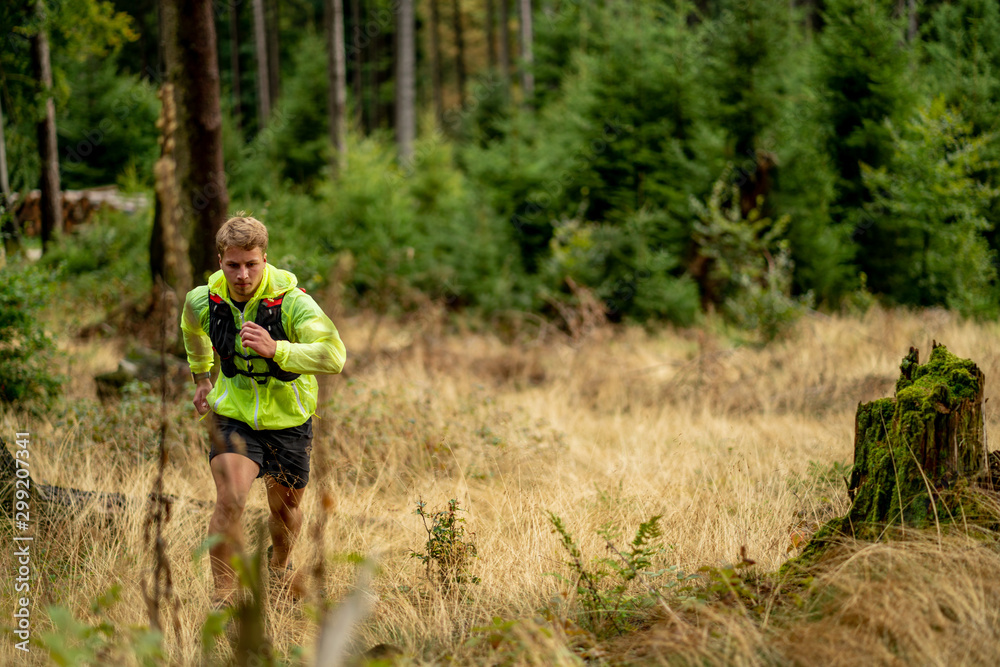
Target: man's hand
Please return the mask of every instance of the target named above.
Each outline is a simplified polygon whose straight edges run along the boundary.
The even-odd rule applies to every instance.
[[[206,397],[213,387],[212,382],[210,378],[205,378],[197,383],[195,396],[193,402],[199,414],[202,415],[207,414],[209,407]]]
[[[241,339],[243,346],[252,350],[264,358],[273,358],[275,354],[277,345],[265,328],[253,322],[245,322],[240,332]]]

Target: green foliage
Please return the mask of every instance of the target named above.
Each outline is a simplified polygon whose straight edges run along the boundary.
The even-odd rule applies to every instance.
[[[110,611],[121,598],[121,586],[116,584],[92,601],[90,610],[93,620],[79,619],[67,608],[60,606],[51,606],[46,608],[53,627],[52,631],[43,634],[40,643],[53,663],[62,666],[97,664],[107,664],[132,660],[141,665],[160,664],[165,657],[162,648],[162,633],[147,627],[137,627],[121,628],[110,619]]]
[[[861,172],[861,163],[878,168],[886,163],[891,154],[891,138],[884,120],[897,121],[906,115],[911,105],[912,94],[907,75],[908,53],[903,47],[904,37],[901,19],[892,18],[892,4],[886,0],[832,0],[827,3],[824,18],[826,25],[819,38],[818,86],[823,96],[823,116],[827,124],[826,141],[836,175],[838,191],[833,213],[836,219],[844,219],[865,200]],[[874,244],[866,237],[861,244],[865,252],[870,250]],[[875,279],[869,270],[869,277]]]
[[[786,55],[789,47],[791,19],[787,7],[771,0],[723,0],[719,3],[721,15],[707,26],[710,47],[707,51],[711,60],[709,73],[718,102],[713,111],[729,138],[727,154],[735,159],[755,158],[766,132],[771,128],[785,101],[783,79],[790,70]]]
[[[693,238],[697,251],[707,267],[702,284],[704,296],[716,303],[722,303],[727,316],[742,328],[757,332],[764,342],[770,342],[787,330],[811,305],[811,294],[796,297],[791,294],[792,265],[787,239],[783,238],[789,223],[787,216],[774,221],[760,216],[759,209],[752,209],[746,219],[742,219],[738,186],[728,184],[731,172],[728,168],[716,183],[707,203],[691,202],[698,217],[694,227]]]
[[[940,96],[972,125],[961,133],[970,140],[984,139],[960,177],[988,189],[998,183],[1000,150],[990,136],[1000,128],[1000,8],[989,0],[926,3],[919,9],[920,34],[910,38],[893,0],[827,0],[821,21],[807,22],[795,3],[749,0],[586,3],[556,0],[535,7],[535,96],[519,106],[498,73],[486,68],[479,50],[469,51],[470,86],[463,107],[448,110],[443,128],[423,127],[413,163],[399,166],[390,128],[394,100],[393,3],[376,0],[362,19],[362,59],[349,46],[349,72],[361,66],[361,99],[349,94],[368,136],[351,136],[347,171],[333,179],[328,169],[327,60],[316,3],[291,6],[281,13],[281,93],[265,128],[256,127],[251,39],[240,42],[242,125],[224,108],[225,173],[233,210],[245,209],[276,226],[274,259],[294,269],[310,290],[335,277],[355,304],[382,312],[419,309],[431,301],[501,320],[515,313],[548,313],[574,301],[576,284],[601,301],[608,319],[694,323],[699,285],[703,304],[723,305],[731,318],[768,340],[780,334],[812,297],[827,307],[870,303],[867,287],[900,303],[941,304],[986,316],[994,311],[989,248],[1000,249],[1000,231],[972,221],[997,219],[1000,198],[971,197],[967,225],[954,225],[952,212],[918,213],[930,206],[928,191],[892,178],[898,167],[943,185],[946,210],[965,192],[953,173],[918,164],[894,131],[915,142],[905,122],[920,100]],[[64,188],[119,182],[137,190],[148,186],[157,151],[154,90],[137,70],[154,61],[155,3],[47,2],[44,20],[27,3],[0,6],[0,81],[12,186],[19,192],[38,186],[36,125],[42,105],[30,63],[29,37],[42,27],[50,34]],[[751,253],[747,270],[731,272],[723,297],[707,292],[700,258],[733,253],[718,234],[700,229],[713,182],[728,161],[743,202],[731,225],[783,227],[763,255]],[[86,275],[80,291],[106,294],[133,289],[147,241],[126,233],[132,249],[105,238],[127,261],[117,262],[94,235],[79,250],[57,249],[63,273]],[[970,248],[972,264],[942,279],[943,267],[914,263],[913,230],[946,218],[950,248]],[[220,30],[220,80],[231,87],[232,28]],[[236,27],[246,37],[253,19],[243,12]],[[747,215],[758,195],[764,196],[752,221]],[[893,258],[897,237],[907,246]]]
[[[704,579],[704,586],[698,592],[695,598],[703,602],[717,600],[728,603],[754,608],[758,606],[760,601],[758,593],[754,586],[748,581],[748,576],[742,572],[756,563],[743,557],[739,563],[730,563],[720,566],[702,566],[698,571]]]
[[[467,535],[464,524],[465,520],[456,514],[461,511],[458,500],[450,499],[445,510],[432,513],[427,512],[425,502],[421,500],[417,503],[416,514],[421,517],[427,537],[423,552],[410,551],[410,556],[419,560],[425,565],[428,579],[437,584],[445,594],[459,589],[467,583],[479,584],[480,578],[468,573],[471,558],[478,556],[473,534]]]
[[[159,106],[154,86],[135,75],[120,75],[113,59],[70,61],[66,66],[72,93],[58,115],[58,123],[62,184],[65,189],[77,189],[114,183],[129,165],[140,175],[144,185],[152,186],[152,167],[159,154],[156,124]]]
[[[36,124],[44,115],[44,97],[31,66],[30,38],[43,29],[48,34],[53,74],[53,89],[58,121],[77,125],[80,131],[94,137],[102,134],[109,144],[96,146],[101,155],[108,147],[114,152],[139,137],[137,162],[146,157],[142,149],[149,147],[148,137],[152,137],[155,146],[155,129],[150,122],[144,133],[141,114],[132,113],[129,121],[116,116],[122,107],[109,111],[109,105],[122,100],[123,89],[135,84],[127,77],[115,82],[116,55],[123,44],[137,39],[133,19],[127,14],[116,10],[111,1],[77,0],[72,2],[42,1],[40,15],[34,2],[4,3],[0,11],[0,89],[4,93],[3,106],[8,163],[11,169],[11,187],[16,191],[37,187],[39,174]],[[112,183],[129,158],[115,166],[100,165],[105,171],[90,185]],[[66,145],[75,146],[86,138],[75,132],[60,137],[60,159],[65,163],[68,157]],[[78,86],[89,84],[95,87],[81,94]],[[69,184],[82,183],[70,172]],[[133,104],[130,97],[124,103]]]
[[[690,325],[695,319],[699,305],[697,287],[691,279],[683,274],[675,244],[657,243],[657,233],[670,223],[665,213],[642,210],[618,225],[593,223],[582,225],[574,221],[557,226],[552,244],[552,258],[547,270],[554,285],[567,276],[580,284],[592,287],[604,305],[606,314],[616,320],[626,316],[642,321],[657,319],[667,320],[682,325]]]
[[[329,128],[327,61],[324,40],[319,36],[308,33],[302,36],[294,53],[292,75],[284,79],[281,97],[276,110],[277,123],[260,133],[265,138],[269,131],[274,133],[267,147],[270,160],[270,169],[276,170],[288,185],[307,188],[316,182],[328,163],[330,151]]]
[[[1000,32],[1000,5],[990,0],[960,0],[955,2],[937,4],[924,28],[924,58],[927,74],[926,84],[932,96],[943,95],[948,104],[960,108],[963,116],[972,123],[974,133],[1000,129]]]
[[[63,52],[78,58],[106,57],[114,53],[126,43],[137,40],[139,36],[134,29],[134,19],[125,12],[117,11],[114,3],[103,0],[75,0],[71,2],[48,1],[43,4],[49,5],[47,14],[48,28],[51,32],[52,49],[56,52]]]
[[[549,512],[549,520],[569,558],[565,563],[572,573],[570,577],[559,574],[555,575],[561,582],[571,587],[581,608],[577,623],[600,639],[634,630],[634,626],[662,596],[662,591],[675,587],[687,577],[675,565],[653,570],[656,561],[667,549],[659,543],[663,533],[658,524],[661,516],[657,515],[640,524],[626,551],[619,550],[614,543],[620,536],[620,530],[607,524],[598,533],[605,541],[612,557],[595,558],[590,565],[586,564],[580,547],[559,516]],[[673,576],[666,583],[654,585],[655,580],[668,573]]]
[[[872,267],[871,286],[873,290],[887,294],[900,303],[923,306],[943,305],[969,315],[996,315],[997,307],[995,255],[982,235],[994,227],[987,213],[1000,191],[977,179],[977,174],[997,166],[981,157],[993,135],[972,136],[972,126],[954,109],[948,108],[941,98],[919,112],[916,118],[899,130],[892,124],[887,125],[895,151],[887,167],[864,168],[864,181],[872,201],[866,207],[874,226],[867,231],[883,239],[893,239],[892,245],[877,251],[874,247],[865,260]]]
[[[512,257],[511,240],[501,221],[481,202],[468,180],[453,164],[451,147],[439,134],[417,141],[413,168],[404,169],[395,164],[394,147],[378,138],[369,138],[351,146],[350,168],[338,179],[321,185],[319,206],[306,213],[289,211],[284,221],[301,220],[295,225],[307,247],[332,255],[348,253],[354,266],[348,284],[356,293],[360,303],[382,312],[394,308],[412,309],[425,302],[418,293],[443,302],[450,307],[473,306],[491,312],[507,308],[531,309],[533,296],[531,288],[520,289],[524,284],[517,262]]]
[[[110,211],[97,213],[89,224],[77,227],[73,234],[64,236],[41,260],[42,266],[55,271],[58,278],[67,281],[72,287],[72,294],[65,294],[68,306],[81,301],[102,303],[108,307],[149,293],[151,279],[149,275],[149,240],[152,222],[152,208],[132,214]]]
[[[41,270],[11,264],[0,270],[0,402],[24,407],[37,403],[43,406],[50,404],[60,390],[60,379],[49,369],[49,363],[55,352],[55,345],[39,318],[39,312],[49,295],[51,277]]]
[[[532,102],[541,107],[558,98],[566,79],[577,72],[576,54],[578,50],[601,50],[607,47],[607,37],[601,29],[603,24],[600,3],[585,3],[574,0],[557,0],[541,7],[533,27],[535,40],[534,53],[535,98]]]
[[[535,116],[514,117],[504,140],[483,151],[469,150],[462,154],[472,176],[492,192],[492,202],[501,214],[511,220],[525,269],[532,274],[545,268],[556,226],[567,220],[580,220],[582,224],[620,224],[646,208],[665,213],[659,217],[661,239],[683,244],[689,221],[688,196],[703,192],[719,152],[719,137],[710,130],[705,112],[706,92],[701,80],[703,55],[698,31],[685,23],[690,4],[682,2],[676,8],[645,3],[611,4],[599,9],[578,10],[600,28],[600,35],[591,39],[570,59],[573,73],[559,84],[563,91]]]

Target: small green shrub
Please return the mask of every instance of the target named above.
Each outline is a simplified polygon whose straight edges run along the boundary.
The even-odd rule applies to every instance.
[[[788,241],[785,236],[789,223],[787,215],[775,220],[760,215],[763,199],[758,199],[757,206],[744,217],[741,212],[738,186],[730,184],[732,168],[728,166],[715,184],[707,202],[690,201],[698,219],[694,223],[693,238],[700,258],[708,267],[701,281],[704,300],[722,304],[725,315],[741,328],[755,332],[766,343],[783,335],[812,305],[812,293],[796,296],[792,295],[793,266]]]
[[[666,547],[659,543],[663,533],[658,524],[661,516],[657,515],[640,524],[627,551],[621,551],[614,544],[621,534],[617,528],[607,525],[597,532],[605,540],[612,557],[595,558],[590,565],[586,564],[579,546],[559,516],[549,512],[549,519],[569,557],[566,563],[572,573],[570,577],[556,573],[557,579],[573,588],[577,602],[582,608],[577,621],[579,625],[599,638],[624,634],[635,629],[635,624],[643,619],[646,611],[661,599],[663,590],[673,588],[688,577],[674,565],[653,570],[655,560],[666,552]],[[654,581],[668,573],[674,577],[665,583],[654,586]]]
[[[468,569],[470,560],[478,555],[473,535],[467,535],[464,525],[465,520],[457,515],[460,510],[458,500],[452,499],[448,501],[447,509],[430,514],[426,510],[426,503],[420,499],[414,512],[422,518],[427,537],[423,553],[411,551],[410,555],[424,563],[429,580],[438,584],[443,592],[449,593],[467,583],[479,583],[480,578],[469,574]]]
[[[55,345],[37,316],[46,299],[48,287],[51,283],[49,276],[33,267],[20,267],[9,265],[0,271],[0,403],[23,405],[35,403],[49,406],[61,388],[59,378],[49,369],[49,362],[55,351]]]
[[[141,665],[161,664],[165,657],[162,648],[162,632],[144,627],[119,628],[108,618],[108,612],[121,599],[121,586],[116,584],[92,601],[90,611],[95,620],[91,621],[78,619],[69,609],[61,606],[48,606],[48,614],[54,628],[42,636],[40,642],[52,662],[59,665],[120,664],[126,661],[128,656],[134,657],[134,662]]]
[[[111,308],[149,293],[151,289],[151,276],[149,268],[149,242],[152,224],[152,208],[132,214],[112,211],[102,211],[96,214],[90,223],[77,227],[72,234],[64,235],[56,246],[43,256],[40,264],[55,271],[56,277],[71,290],[63,295],[71,302],[99,303]]]

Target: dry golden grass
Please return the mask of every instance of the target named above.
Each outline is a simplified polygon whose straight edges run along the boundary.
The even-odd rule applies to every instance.
[[[844,545],[816,576],[813,588],[784,589],[774,579],[760,586],[758,611],[725,600],[692,606],[670,597],[641,630],[596,646],[556,612],[539,614],[562,590],[551,572],[569,574],[546,512],[560,515],[588,558],[606,555],[598,527],[616,524],[627,541],[641,522],[660,514],[670,564],[686,572],[740,561],[741,547],[756,563],[749,578],[776,570],[794,551],[797,538],[848,507],[844,484],[820,473],[852,459],[856,403],[891,394],[900,360],[912,344],[929,354],[932,338],[978,363],[987,376],[987,397],[1000,370],[997,324],[972,324],[940,310],[911,313],[874,309],[862,318],[812,316],[802,320],[787,340],[762,348],[736,345],[712,327],[688,331],[599,328],[578,341],[550,333],[509,345],[485,333],[444,334],[429,321],[377,325],[365,315],[337,319],[350,355],[345,375],[325,380],[302,538],[293,558],[300,568],[325,562],[324,581],[310,580],[307,602],[295,605],[271,595],[264,620],[277,655],[287,660],[294,645],[310,660],[319,628],[314,613],[324,599],[334,603],[353,590],[356,574],[347,554],[378,554],[379,569],[372,583],[372,612],[356,631],[354,651],[385,643],[402,649],[400,664],[580,664],[580,653],[628,662],[723,664],[995,664],[1000,661],[1000,555],[993,542],[952,535],[873,545]],[[143,539],[147,496],[154,482],[158,401],[100,407],[85,379],[112,366],[114,355],[90,343],[75,356],[66,408],[38,419],[2,414],[0,431],[9,442],[18,429],[32,432],[32,472],[38,482],[125,493],[135,499],[124,515],[110,521],[93,508],[43,519],[33,546],[33,638],[49,630],[45,605],[63,605],[91,623],[90,603],[117,581],[124,595],[107,616],[119,628],[149,624],[140,588],[154,561]],[[227,658],[228,646],[205,656],[199,640],[211,593],[207,556],[191,557],[203,538],[210,511],[181,502],[174,509],[164,534],[179,606],[179,635],[169,630],[163,645],[171,664],[198,664]],[[414,509],[419,498],[441,510],[449,498],[458,498],[479,552],[469,571],[482,580],[449,595],[430,582],[409,551],[422,549],[426,536]],[[213,501],[204,434],[186,399],[171,407],[170,461],[164,487],[178,497]],[[259,523],[267,504],[258,483],[246,522],[249,549],[265,548]],[[472,641],[492,618],[521,619],[497,645]],[[0,663],[23,659],[10,638],[0,648]],[[0,552],[0,572],[15,572],[11,547]],[[12,576],[0,583],[4,600],[14,599]],[[998,414],[986,405],[987,431],[994,433]],[[30,661],[45,663],[44,653],[36,647]]]

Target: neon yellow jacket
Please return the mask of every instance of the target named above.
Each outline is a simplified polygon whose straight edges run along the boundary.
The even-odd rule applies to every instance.
[[[181,320],[181,327],[189,365],[193,373],[209,372],[215,360],[209,334],[209,293],[221,296],[229,305],[238,328],[246,321],[254,321],[260,299],[277,297],[283,294],[281,318],[288,340],[278,341],[274,360],[283,370],[302,374],[291,382],[282,382],[271,376],[265,384],[258,384],[253,378],[238,374],[230,378],[220,373],[216,384],[206,398],[211,409],[218,414],[242,421],[257,429],[278,429],[301,425],[316,411],[319,387],[315,375],[341,373],[346,357],[345,347],[336,328],[311,296],[296,288],[298,279],[291,273],[266,264],[260,285],[241,313],[230,301],[228,285],[221,270],[212,274],[207,284],[195,288],[187,294]],[[243,346],[237,334],[235,343],[237,351],[243,354],[256,354]],[[266,371],[265,361],[253,360],[254,371]]]

